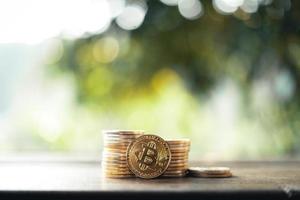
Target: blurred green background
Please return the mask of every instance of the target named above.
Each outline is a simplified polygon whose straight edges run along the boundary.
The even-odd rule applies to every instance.
[[[300,157],[300,106],[299,102],[300,74],[300,2],[287,0],[215,0],[211,1],[197,0],[113,0],[41,1],[34,0],[18,1],[0,0],[0,153],[49,152],[79,153],[100,155],[102,141],[101,129],[141,129],[149,133],[157,134],[167,139],[176,138],[190,138],[192,142],[190,155],[192,159],[211,160],[254,159],[296,159]]]

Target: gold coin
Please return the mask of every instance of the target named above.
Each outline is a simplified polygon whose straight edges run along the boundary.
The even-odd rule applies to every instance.
[[[187,163],[185,164],[181,164],[173,165],[169,165],[168,169],[173,168],[188,168],[188,164]]]
[[[232,177],[232,173],[229,173],[225,174],[195,174],[197,175],[193,174],[190,176],[196,177],[211,178],[227,178]]]
[[[190,149],[190,146],[170,146],[170,149],[173,150],[181,150],[184,151],[182,150]]]
[[[118,162],[127,162],[126,159],[126,157],[103,157],[102,162],[115,162],[113,161]]]
[[[169,145],[171,149],[176,148],[180,149],[181,148],[190,148],[190,145],[180,144],[174,145],[170,145],[169,143]]]
[[[166,169],[168,170],[164,172],[166,173],[172,172],[183,171],[187,171],[188,168],[186,166],[185,168],[171,169]]]
[[[132,172],[128,170],[129,171],[125,171],[111,170],[104,169],[101,171],[107,174],[121,174],[119,175],[124,174],[126,175],[127,174],[134,174]]]
[[[181,173],[187,171],[187,168],[182,168],[178,169],[174,169],[165,171],[166,174],[171,173],[176,173],[174,172],[179,173],[178,171],[181,171]]]
[[[104,141],[104,142],[111,141],[126,141],[124,142],[128,141],[133,140],[140,136],[140,135],[136,136],[129,136],[131,137],[125,136],[127,137],[119,136],[105,136],[103,137]]]
[[[120,164],[127,165],[127,161],[125,160],[115,160],[109,159],[111,160],[108,159],[106,159],[102,161],[102,164]]]
[[[107,177],[114,178],[112,177],[116,178],[120,178],[131,177],[135,177],[135,175],[133,174],[117,174],[103,173],[105,177]]]
[[[130,140],[126,141],[122,140],[106,140],[103,144],[103,146],[110,145],[124,145],[122,146],[128,145],[133,141],[135,140]]]
[[[170,149],[171,153],[184,154],[188,154],[189,153],[189,149],[178,149],[180,150],[174,149]]]
[[[177,176],[182,177],[180,176],[185,176],[188,174],[184,171],[180,172],[172,173],[164,173],[163,176]]]
[[[108,166],[102,165],[102,169],[108,171],[108,170],[113,171],[129,171],[127,172],[131,171],[127,168],[129,167],[121,166]]]
[[[126,140],[106,140],[103,144],[104,147],[110,145],[115,146],[119,145],[122,146],[126,146],[130,144],[131,142],[135,140],[136,139],[131,139],[133,140],[124,141]]]
[[[173,147],[180,146],[178,147],[183,146],[190,146],[190,143],[169,143],[169,142],[167,143],[171,146],[175,146]]]
[[[117,168],[122,169],[120,168],[128,169],[127,165],[125,164],[119,164],[107,163],[103,163],[102,166],[103,167],[109,168],[108,167],[119,169]]]
[[[102,166],[102,170],[106,171],[121,172],[130,172],[131,174],[131,171],[127,168],[129,167],[122,167],[108,166]]]
[[[175,152],[172,153],[171,151],[172,157],[188,157],[188,154],[186,153],[173,153]]]
[[[104,153],[124,153],[124,150],[126,155],[127,148],[124,147],[122,150],[122,147],[118,148],[114,147],[116,148],[108,147],[104,147],[103,150]]]
[[[188,152],[190,149],[190,147],[183,146],[181,147],[174,147],[170,146],[170,150],[175,152],[179,151],[184,152]]]
[[[179,175],[180,176],[188,174],[184,171],[179,171],[181,172],[173,172],[175,173],[171,172],[167,172],[162,175]]]
[[[185,156],[181,155],[173,155],[172,153],[172,160],[175,160],[173,161],[178,160],[188,160],[188,156],[186,154]]]
[[[188,161],[187,157],[185,160],[185,158],[179,159],[173,159],[172,157],[171,162],[172,163],[184,163],[188,162]]]
[[[144,134],[138,133],[121,133],[123,132],[117,133],[110,133],[106,132],[102,134],[105,136],[112,137],[125,137],[123,138],[130,137],[134,137],[139,136]]]
[[[107,167],[103,167],[102,171],[107,172],[114,173],[112,172],[117,173],[133,173],[127,168],[128,169],[122,168],[117,168]]]
[[[163,174],[163,177],[174,178],[178,178],[187,176],[185,175],[187,174],[175,174],[171,175],[165,174],[167,175]]]
[[[190,139],[167,139],[166,142],[170,144],[185,143],[190,143]]]
[[[197,173],[214,174],[224,174],[230,172],[230,168],[226,167],[190,167],[189,170],[189,172],[193,173]]]
[[[125,157],[126,159],[126,151],[125,153],[116,151],[108,151],[105,149],[102,153],[102,159],[107,158],[120,158]]]
[[[126,156],[126,151],[114,149],[104,149],[103,153],[102,154],[103,157],[108,157],[112,156],[113,157],[122,156]]]
[[[120,157],[114,156],[102,156],[102,162],[107,161],[126,161],[126,157],[124,156],[118,156]]]
[[[142,135],[134,135],[130,136],[126,135],[128,136],[118,135],[103,135],[103,139],[112,140],[112,141],[115,140],[126,140],[124,141],[129,140],[131,140],[136,138]]]
[[[124,171],[126,170],[116,170],[106,169],[101,170],[105,173],[110,174],[133,174],[130,170]]]
[[[176,144],[168,143],[170,147],[190,147],[190,144],[186,143],[178,143]]]
[[[184,173],[180,173],[182,174],[163,174],[163,177],[184,177],[187,175]]]
[[[168,167],[167,171],[170,170],[168,171],[173,170],[179,170],[188,169],[188,165],[184,166],[178,166],[174,167],[172,166],[170,167],[169,165],[169,169]]]
[[[102,155],[102,161],[109,160],[113,160],[122,161],[126,160],[126,155],[120,154],[119,156],[115,155],[114,155],[104,154],[106,155]]]
[[[130,175],[123,175],[109,174],[105,174],[103,175],[107,178],[132,178],[136,176],[134,174]]]
[[[174,149],[170,148],[171,153],[184,153],[188,154],[189,150],[190,149]]]
[[[184,170],[177,170],[169,171],[165,171],[164,175],[165,174],[177,174],[186,173],[187,170],[183,169]]]
[[[105,144],[104,146],[104,150],[109,149],[114,149],[119,150],[128,149],[126,148],[130,145],[124,144],[119,144],[121,145],[115,144]]]
[[[126,161],[126,156],[125,155],[121,156],[123,155],[117,156],[109,156],[103,155],[102,157],[102,161],[109,160],[113,160]]]
[[[183,158],[173,159],[173,156],[171,162],[172,163],[188,163],[189,159],[188,161],[188,158]]]
[[[182,162],[187,162],[190,160],[187,158],[182,158],[184,157],[178,158],[180,157],[176,158],[173,158],[172,156],[171,163]]]
[[[171,168],[177,168],[188,167],[188,164],[186,163],[182,164],[172,165],[169,165],[168,169]]]
[[[175,146],[180,145],[178,146],[182,145],[186,146],[190,146],[190,142],[166,142],[171,146]]]
[[[115,143],[107,143],[109,144],[105,144],[103,145],[105,150],[106,148],[115,149],[124,149],[128,147],[130,143],[126,144],[128,143],[119,143],[121,144]]]
[[[230,168],[226,167],[190,167],[188,170],[188,172],[190,176],[199,177],[216,178],[220,178],[231,177],[232,175]]]
[[[118,166],[123,167],[123,166],[127,168],[128,168],[127,163],[125,162],[115,162],[105,161],[107,162],[102,162],[102,165],[107,166],[116,166],[117,167]]]
[[[169,165],[170,166],[177,166],[184,165],[188,165],[188,162],[187,161],[183,162],[177,162],[171,161]]]
[[[188,164],[188,160],[184,160],[172,161],[172,159],[169,166],[174,165],[183,165],[184,163],[184,165]]]
[[[168,167],[171,160],[171,154],[169,146],[161,137],[154,135],[143,135],[138,138],[129,145],[127,152],[127,163],[129,168],[135,175],[139,177],[148,179],[157,177],[163,174]]]
[[[188,165],[188,163],[178,163],[174,164],[170,164],[169,167],[169,168],[182,167],[187,167]]]
[[[102,163],[117,163],[124,164],[122,163],[126,164],[127,164],[127,163],[126,159],[114,158],[104,158],[103,160],[102,158]]]
[[[103,161],[102,166],[107,167],[123,167],[128,169],[127,163],[123,163],[125,164],[121,163],[118,163],[114,162],[116,163],[110,162],[104,162]]]
[[[169,167],[181,167],[188,166],[188,163],[172,163],[174,164],[170,164]]]
[[[128,169],[122,169],[108,168],[103,168],[102,171],[106,173],[110,173],[119,174],[117,173],[122,174],[122,173],[125,174],[132,174],[132,172]]]
[[[123,148],[116,149],[118,148],[113,148],[105,147],[104,150],[106,152],[113,153],[117,153],[122,154],[122,153],[126,154],[127,150],[127,148],[125,148],[121,149]]]
[[[118,149],[110,148],[105,148],[104,151],[111,153],[117,153],[126,155],[127,149],[128,148],[124,149],[126,148],[122,149]]]
[[[144,131],[142,130],[106,130],[102,131],[104,133],[102,134],[115,135],[140,135],[144,134]]]

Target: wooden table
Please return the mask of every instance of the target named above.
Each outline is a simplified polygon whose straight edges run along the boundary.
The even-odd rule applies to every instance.
[[[186,178],[162,178],[150,180],[145,180],[137,178],[125,179],[106,179],[101,176],[100,162],[30,162],[20,161],[16,162],[12,161],[6,162],[0,161],[0,200],[13,199],[27,200],[28,199],[44,200],[79,199],[85,200],[94,199],[120,199],[124,200],[129,199],[139,199],[144,200],[163,199],[167,200],[176,199],[276,199],[300,199],[300,162],[293,161],[271,162],[231,162],[215,163],[215,165],[230,166],[234,174],[233,178],[223,178],[217,179],[184,177]],[[195,162],[190,165],[206,166],[211,164],[203,162]]]

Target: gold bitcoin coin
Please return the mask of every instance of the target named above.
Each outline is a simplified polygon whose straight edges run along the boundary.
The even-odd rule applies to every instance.
[[[139,177],[148,179],[157,177],[161,175],[165,172],[168,167],[171,160],[171,154],[170,149],[168,143],[164,141],[161,137],[154,135],[144,135],[139,137],[128,146],[126,157],[127,155],[127,163],[129,168],[135,175]]]

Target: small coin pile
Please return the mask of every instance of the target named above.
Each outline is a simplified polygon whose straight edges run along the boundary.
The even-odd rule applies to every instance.
[[[128,169],[126,158],[126,153],[128,145],[137,138],[145,133],[142,131],[131,131],[127,130],[123,131],[117,130],[111,130],[107,131],[103,131],[104,147],[102,154],[102,171],[105,177],[114,178],[123,178],[132,177],[136,176]]]
[[[191,176],[195,177],[212,178],[224,178],[231,177],[232,175],[230,168],[226,167],[190,167],[188,170],[188,175]]]
[[[167,169],[163,175],[163,176],[168,177],[181,177],[185,176],[188,168],[188,163],[189,157],[188,159],[190,148],[190,143],[191,143],[189,139],[175,139],[171,140],[166,140],[166,141],[169,145],[171,153],[171,161]]]
[[[189,139],[180,139],[166,140],[156,135],[144,134],[144,131],[114,130],[103,131],[104,143],[104,147],[102,157],[102,171],[104,176],[110,178],[124,178],[137,177],[149,179],[161,176],[168,177],[182,177],[186,176],[210,178],[225,178],[233,176],[229,168],[225,167],[189,167],[188,164],[190,147],[191,143]]]

